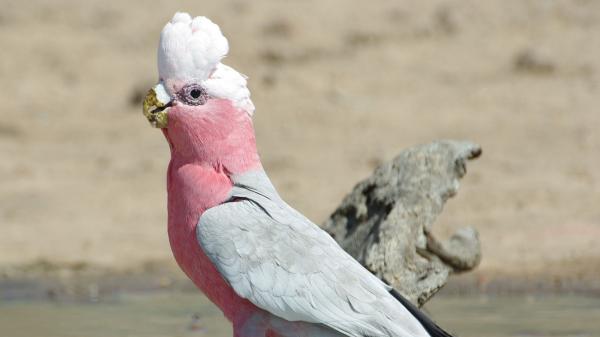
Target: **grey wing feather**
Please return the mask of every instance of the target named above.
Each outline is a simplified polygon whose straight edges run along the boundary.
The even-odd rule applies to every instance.
[[[197,229],[197,237],[202,248],[237,294],[270,313],[290,321],[301,321],[324,324],[348,336],[355,337],[374,336],[429,336],[420,324],[389,292],[390,288],[369,272],[342,249],[329,235],[281,200],[264,172],[259,171],[234,178],[235,184],[231,194],[231,201],[209,209],[201,216]]]

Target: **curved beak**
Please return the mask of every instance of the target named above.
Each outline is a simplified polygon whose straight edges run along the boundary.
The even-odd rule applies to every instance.
[[[162,83],[159,83],[149,90],[143,102],[143,113],[153,127],[160,128],[166,128],[168,124],[168,108],[172,106],[173,102],[164,87]]]

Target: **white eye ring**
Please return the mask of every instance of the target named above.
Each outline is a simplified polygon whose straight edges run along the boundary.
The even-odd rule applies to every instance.
[[[205,104],[209,97],[209,96],[204,88],[198,84],[193,83],[185,86],[176,93],[177,96],[180,101],[188,105],[201,105]]]

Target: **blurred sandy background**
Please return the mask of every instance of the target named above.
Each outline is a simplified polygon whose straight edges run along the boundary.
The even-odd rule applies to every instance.
[[[284,198],[318,223],[324,220],[353,185],[403,148],[441,138],[468,139],[483,145],[484,156],[469,166],[458,196],[451,200],[435,228],[442,237],[458,227],[472,224],[480,231],[484,257],[476,275],[483,279],[505,277],[517,279],[592,280],[600,279],[600,109],[600,1],[562,1],[324,1],[59,1],[2,1],[0,13],[0,155],[0,270],[5,278],[33,270],[102,270],[107,273],[161,266],[175,270],[167,240],[165,174],[169,153],[161,133],[150,127],[141,114],[140,100],[157,76],[155,51],[160,30],[177,9],[209,17],[221,26],[232,48],[225,62],[247,75],[257,110],[254,121],[263,162]]]

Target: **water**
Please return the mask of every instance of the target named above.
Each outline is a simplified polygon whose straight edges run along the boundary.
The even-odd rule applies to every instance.
[[[156,336],[185,337],[193,336],[228,337],[232,335],[230,325],[217,310],[198,292],[153,292],[138,294],[121,294],[95,302],[35,300],[5,300],[0,302],[0,337],[89,337],[128,336],[152,337]],[[461,337],[502,337],[506,336],[521,337],[600,337],[600,298],[565,296],[539,297],[516,296],[510,297],[463,297],[439,296],[428,304],[428,312],[443,327]]]

